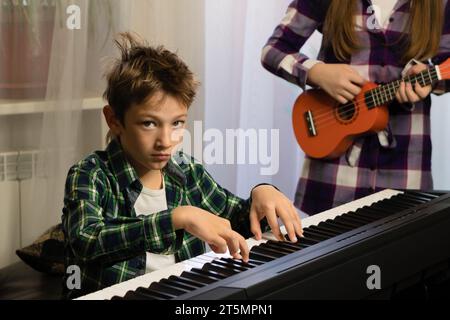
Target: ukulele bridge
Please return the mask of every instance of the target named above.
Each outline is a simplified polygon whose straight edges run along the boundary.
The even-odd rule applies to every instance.
[[[304,113],[304,117],[306,122],[306,125],[309,136],[313,137],[317,135],[317,133],[313,117],[311,110],[309,110]]]

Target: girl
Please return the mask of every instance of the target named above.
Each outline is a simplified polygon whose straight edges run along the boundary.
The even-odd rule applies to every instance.
[[[276,28],[263,50],[262,63],[267,70],[305,89],[306,84],[321,88],[342,104],[353,99],[360,91],[361,85],[367,81],[385,83],[397,80],[408,74],[416,74],[427,68],[426,64],[439,64],[450,56],[450,3],[446,0],[319,0],[296,0],[291,3],[283,20]],[[385,188],[408,189],[432,189],[430,123],[431,92],[441,94],[449,90],[449,82],[440,81],[433,88],[402,83],[396,95],[397,100],[389,105],[390,121],[385,131],[356,139],[352,147],[341,158],[330,160],[316,160],[306,156],[295,199],[295,206],[309,214],[314,214],[367,195]],[[316,29],[324,35],[317,60],[313,60],[298,52]]]

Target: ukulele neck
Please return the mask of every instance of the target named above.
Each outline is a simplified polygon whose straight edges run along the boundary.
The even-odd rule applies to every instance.
[[[381,85],[376,88],[369,91],[365,94],[366,105],[371,109],[392,102],[395,98],[398,90],[402,82],[410,82],[413,86],[418,82],[422,87],[431,85],[441,79],[440,73],[438,67],[432,67],[416,75],[412,76],[408,76],[400,80],[394,81],[387,84]]]

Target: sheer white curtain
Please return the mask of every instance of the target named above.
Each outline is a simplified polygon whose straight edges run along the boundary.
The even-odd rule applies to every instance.
[[[39,102],[42,106],[41,126],[33,128],[24,128],[24,130],[34,130],[33,135],[39,138],[36,148],[36,165],[31,181],[22,182],[21,201],[21,208],[23,241],[22,245],[27,245],[49,227],[60,222],[62,211],[65,180],[69,167],[84,157],[86,153],[101,147],[102,139],[99,134],[101,105],[96,107],[95,113],[83,111],[85,98],[101,96],[102,80],[101,57],[111,52],[113,34],[116,29],[114,16],[118,2],[111,0],[94,1],[90,0],[58,0],[56,6],[51,44],[48,74],[44,101]]]
[[[206,27],[205,122],[205,128],[219,128],[223,133],[227,129],[258,129],[267,130],[274,129],[279,130],[279,141],[268,141],[268,151],[273,143],[279,143],[279,153],[270,156],[272,161],[279,161],[278,169],[271,175],[262,175],[261,168],[267,167],[261,160],[256,164],[250,164],[247,157],[247,164],[213,164],[208,166],[214,177],[226,187],[244,197],[248,197],[250,189],[256,184],[262,182],[274,183],[293,200],[303,160],[303,155],[295,140],[291,123],[291,114],[293,103],[300,92],[299,88],[271,74],[263,68],[260,62],[261,50],[276,26],[282,20],[290,0],[268,0],[264,1],[252,0],[218,0],[205,2]],[[304,51],[312,55],[317,54],[308,43]],[[258,141],[258,148],[260,148],[262,141]]]

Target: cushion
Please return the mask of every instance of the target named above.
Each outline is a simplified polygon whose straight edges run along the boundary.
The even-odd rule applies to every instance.
[[[34,269],[41,272],[54,275],[63,275],[64,271],[64,235],[62,229],[62,225],[59,224],[52,227],[45,232],[35,241],[30,245],[21,249],[16,250],[16,254],[28,265]]]

